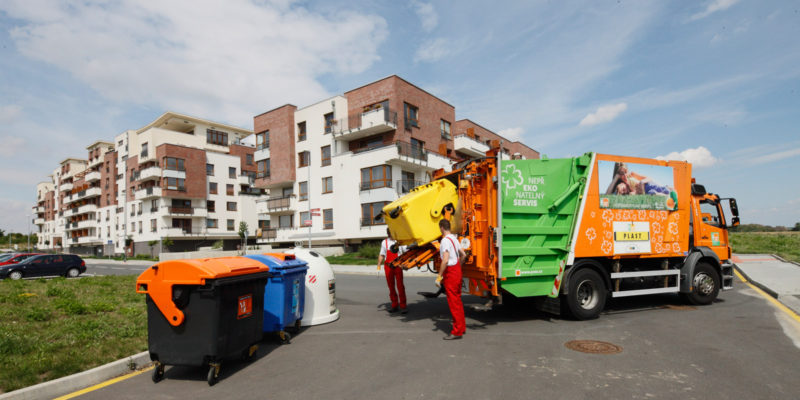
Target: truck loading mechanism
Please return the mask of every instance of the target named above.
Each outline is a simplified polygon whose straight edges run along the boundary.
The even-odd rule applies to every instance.
[[[500,303],[504,296],[539,298],[543,309],[550,311],[566,311],[579,319],[595,318],[602,310],[608,296],[619,297],[676,292],[693,304],[711,304],[720,290],[733,288],[733,268],[722,201],[728,200],[733,218],[730,226],[739,225],[738,210],[735,199],[721,199],[693,181],[690,163],[589,153],[573,158],[529,160],[502,160],[495,147],[484,157],[457,164],[452,172],[436,171],[432,182],[415,188],[408,194],[384,207],[382,213],[394,238],[410,249],[394,261],[394,265],[406,268],[421,267],[433,261],[438,266],[439,219],[448,218],[468,255],[462,267],[467,292]]]

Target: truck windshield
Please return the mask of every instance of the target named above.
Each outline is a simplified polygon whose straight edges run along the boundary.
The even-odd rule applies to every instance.
[[[702,220],[705,224],[720,227],[722,219],[721,219],[718,208],[716,203],[709,200],[700,200],[700,209]]]

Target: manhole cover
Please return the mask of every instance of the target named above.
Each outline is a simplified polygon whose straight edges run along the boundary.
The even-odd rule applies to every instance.
[[[696,310],[696,307],[692,306],[684,305],[666,305],[661,308],[675,310]]]
[[[565,347],[569,348],[569,349],[585,353],[596,354],[613,354],[622,352],[622,347],[611,343],[601,341],[589,340],[574,340],[565,343]]]

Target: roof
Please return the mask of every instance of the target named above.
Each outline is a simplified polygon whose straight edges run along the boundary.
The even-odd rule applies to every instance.
[[[182,119],[185,121],[191,121],[194,123],[199,123],[211,126],[215,128],[221,128],[227,130],[248,134],[248,135],[253,133],[253,131],[248,129],[238,127],[227,124],[212,121],[170,111],[167,111],[149,124],[135,131],[141,133],[152,128],[159,127],[172,118]]]
[[[524,143],[520,141],[512,141],[493,131],[467,118],[463,118],[465,119],[458,120],[455,122],[467,121],[500,137],[507,140],[508,142],[509,143],[518,144],[527,148],[532,151],[537,152],[535,153],[540,154],[540,152],[532,148]]]
[[[113,148],[114,144],[111,142],[100,140],[98,140],[85,148],[88,150],[90,150],[96,147],[103,145],[107,145]]]
[[[441,101],[451,107],[456,108],[452,104],[440,98],[412,83],[395,74],[383,78],[375,81],[361,86],[351,90],[344,92],[346,94],[363,88],[388,79],[394,78],[398,79],[431,96]]]
[[[60,162],[60,165],[62,165],[71,161],[74,161],[79,163],[88,164],[88,160],[76,158],[66,158]]]
[[[288,103],[285,104],[267,111],[261,113],[253,117],[255,118],[275,111],[285,107],[293,107],[297,108],[295,105]]]

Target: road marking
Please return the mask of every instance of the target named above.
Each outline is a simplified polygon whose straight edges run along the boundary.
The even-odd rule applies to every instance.
[[[784,312],[791,317],[800,324],[800,315],[799,315],[789,308],[759,288],[747,281],[738,271],[734,270],[735,275],[744,283],[745,283],[773,304],[779,309]]]
[[[70,399],[102,388],[116,383],[130,378],[151,370],[155,367],[151,366],[150,367],[140,370],[115,378],[106,381],[98,384],[75,392],[59,397],[53,400],[65,400]]]

